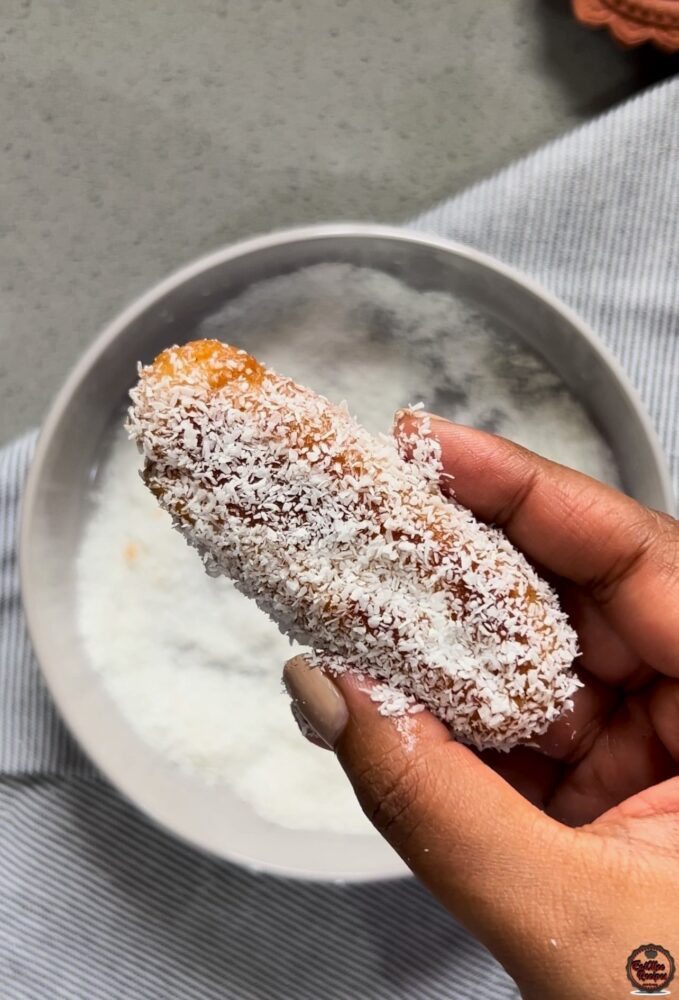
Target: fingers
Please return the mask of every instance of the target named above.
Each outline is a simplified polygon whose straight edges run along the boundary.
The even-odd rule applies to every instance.
[[[627,698],[618,708],[592,743],[588,751],[569,773],[565,773],[555,792],[546,807],[549,814],[561,822],[573,825],[580,825],[591,821],[632,795],[666,780],[676,773],[676,763],[656,731],[647,706],[648,695],[638,694]],[[676,714],[673,725],[676,730]]]
[[[606,617],[605,613],[589,593],[574,585],[560,583],[559,588],[561,603],[578,635],[580,651],[578,662],[588,673],[610,686],[619,687],[630,690],[633,685],[647,678],[642,678],[644,663],[621,637],[618,631]]]
[[[510,970],[516,969],[525,948],[544,939],[545,929],[561,910],[561,890],[554,878],[554,865],[574,868],[572,832],[556,825],[468,749],[452,740],[446,728],[427,712],[401,720],[381,717],[358,679],[346,674],[337,681],[349,709],[349,721],[335,749],[366,814],[416,874],[456,917],[481,938]]]
[[[578,674],[584,686],[577,690],[573,699],[573,709],[556,720],[543,735],[536,737],[531,744],[551,759],[561,761],[571,766],[579,762],[589,751],[595,741],[606,726],[611,715],[619,701],[619,694],[586,673],[578,670]]]
[[[649,510],[624,495],[581,474],[541,458],[506,440],[432,417],[431,433],[441,442],[444,470],[454,477],[455,498],[482,519],[502,526],[515,545],[548,570],[587,588],[633,652],[668,674],[679,676],[679,529],[676,520]],[[404,430],[403,419],[396,429],[397,434]]]
[[[633,796],[624,800],[600,816],[590,825],[589,829],[603,835],[619,835],[623,831],[624,838],[629,843],[637,841],[645,847],[659,852],[666,851],[673,861],[672,865],[666,868],[666,873],[675,870],[676,845],[679,840],[679,777],[673,777],[644,790]]]
[[[383,718],[369,696],[367,683],[347,673],[333,681],[306,667],[300,657],[285,669],[286,685],[294,698],[302,698],[304,718],[321,720],[326,741],[332,732],[336,753],[366,814],[412,869],[446,905],[499,954],[511,961],[513,949],[525,947],[526,935],[544,937],[544,923],[552,906],[552,878],[557,839],[571,836],[533,806],[467,748],[452,741],[446,727],[427,712],[398,718]],[[327,707],[317,710],[312,703],[319,693],[319,678],[341,695],[346,712],[334,710],[329,730]],[[337,694],[324,694],[325,704],[335,704]],[[315,674],[311,696],[307,675]]]
[[[650,718],[655,731],[668,752],[678,765],[679,763],[679,681],[664,679],[655,684],[651,689],[648,695],[647,705]]]
[[[561,764],[556,760],[526,747],[518,747],[507,753],[491,750],[480,753],[480,758],[531,803],[542,809],[558,783],[562,769]]]

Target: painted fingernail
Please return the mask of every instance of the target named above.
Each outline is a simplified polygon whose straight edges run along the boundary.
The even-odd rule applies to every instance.
[[[344,699],[332,680],[316,668],[312,668],[303,656],[296,656],[285,664],[283,675],[284,684],[297,711],[316,734],[327,746],[334,748],[348,721],[348,710]]]
[[[317,734],[311,727],[301,713],[294,702],[290,701],[290,705],[291,713],[300,731],[300,734],[309,742],[318,747],[327,751],[331,749]]]

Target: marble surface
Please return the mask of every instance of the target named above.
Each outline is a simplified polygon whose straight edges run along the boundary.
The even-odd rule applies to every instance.
[[[365,0],[117,0],[63,0],[58,4],[5,0],[0,28],[0,120],[0,442],[38,421],[71,365],[100,328],[127,301],[172,268],[227,241],[280,226],[339,218],[401,221],[611,105],[668,71],[653,55],[621,51],[603,33],[590,33],[572,21],[567,0]]]

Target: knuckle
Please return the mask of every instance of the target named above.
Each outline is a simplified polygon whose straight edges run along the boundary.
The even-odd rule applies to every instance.
[[[655,548],[660,565],[669,582],[676,583],[679,579],[679,522],[669,515],[653,511],[652,516],[655,529]]]
[[[521,449],[516,456],[517,464],[521,463],[522,473],[519,479],[519,483],[511,495],[507,497],[493,519],[494,523],[508,529],[515,517],[519,513],[534,490],[540,478],[540,467],[534,464],[529,453]]]
[[[670,584],[679,581],[679,523],[671,516],[639,506],[637,516],[629,518],[619,530],[621,554],[601,577],[592,581],[592,593],[602,603],[608,603],[616,594],[621,584],[628,580],[644,565],[652,565]]]
[[[418,755],[378,760],[366,769],[361,776],[359,798],[366,813],[378,830],[403,853],[419,828],[428,810],[429,804],[441,797],[442,776],[446,773],[439,755],[436,751],[429,750]]]

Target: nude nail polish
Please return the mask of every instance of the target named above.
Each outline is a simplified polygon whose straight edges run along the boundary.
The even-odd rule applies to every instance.
[[[284,684],[297,710],[311,728],[328,747],[334,748],[348,721],[348,710],[342,695],[334,683],[319,668],[312,668],[303,656],[296,656],[285,664],[283,675]]]

